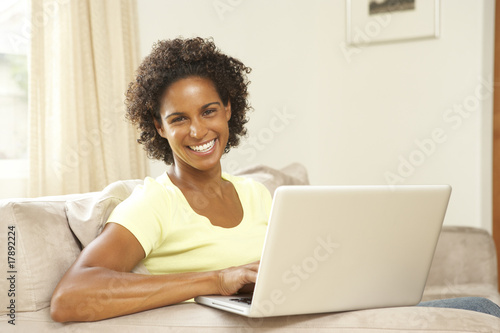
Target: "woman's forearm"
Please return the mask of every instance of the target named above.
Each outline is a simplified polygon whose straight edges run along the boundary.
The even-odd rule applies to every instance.
[[[135,237],[123,227],[113,223],[109,223],[95,240],[85,248],[75,262],[65,274],[54,291],[51,302],[51,317],[57,322],[80,321],[94,321],[138,312],[181,302],[200,295],[217,294],[231,295],[235,293],[247,284],[255,283],[259,264],[256,262],[215,271],[158,275],[142,275],[129,272],[144,258],[144,251]]]
[[[59,322],[78,321],[93,321],[133,313],[177,303],[187,300],[199,295],[214,294],[218,293],[218,272],[172,274],[168,275],[144,275],[114,271],[106,268],[96,267],[90,267],[82,268],[72,267],[55,290],[51,302],[51,315],[54,320]]]

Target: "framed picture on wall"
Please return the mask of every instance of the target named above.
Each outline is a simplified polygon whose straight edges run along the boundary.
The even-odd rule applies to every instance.
[[[365,45],[422,39],[439,37],[440,31],[440,0],[346,0],[347,24],[347,43],[350,45]]]

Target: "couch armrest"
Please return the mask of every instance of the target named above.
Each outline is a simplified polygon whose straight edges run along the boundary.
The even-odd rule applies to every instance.
[[[498,282],[495,246],[491,235],[486,230],[470,227],[460,227],[444,226],[439,239],[424,293],[424,299],[430,299],[467,296],[480,296],[487,297],[495,301],[499,301],[498,292]]]
[[[29,199],[10,199],[0,200],[0,238],[5,246],[0,253],[0,268],[4,274],[11,271],[8,276],[12,276],[12,282],[4,278],[0,279],[0,290],[2,290],[2,297],[7,296],[7,291],[12,284],[15,291],[15,298],[16,312],[36,311],[49,306],[52,293],[57,284],[65,272],[80,253],[80,248],[68,225],[64,208],[65,200],[71,196],[58,196]],[[8,232],[12,232],[10,240],[13,246],[12,256],[13,266],[7,266],[7,246]],[[0,314],[8,312],[10,310],[5,306],[1,306]]]

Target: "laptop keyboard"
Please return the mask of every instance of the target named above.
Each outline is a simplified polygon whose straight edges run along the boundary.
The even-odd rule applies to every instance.
[[[229,300],[232,301],[240,303],[245,303],[249,305],[251,305],[252,299],[251,297],[242,297],[238,298],[233,298]]]

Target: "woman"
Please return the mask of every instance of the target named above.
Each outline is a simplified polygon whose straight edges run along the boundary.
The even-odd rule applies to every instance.
[[[216,294],[227,295],[250,290],[255,282],[271,203],[271,196],[264,186],[248,179],[230,176],[221,171],[220,157],[239,143],[239,137],[245,133],[246,113],[250,107],[247,103],[247,74],[251,70],[237,60],[220,53],[211,40],[197,39],[159,41],[139,68],[135,81],[130,84],[127,94],[127,117],[142,131],[139,143],[143,144],[150,157],[162,160],[171,166],[166,173],[156,179],[146,178],[143,186],[137,187],[129,198],[115,208],[101,234],[84,250],[59,283],[52,297],[51,317],[58,322],[96,320],[133,313],[184,301],[200,295]],[[445,301],[435,306],[468,308],[473,303],[476,311],[493,312],[499,307],[483,299],[464,299],[462,304]],[[152,275],[144,275],[129,273],[141,260]]]
[[[246,113],[250,107],[247,103],[247,74],[250,70],[237,60],[220,53],[211,41],[197,38],[190,40],[175,40],[158,42],[151,53],[139,67],[136,80],[130,84],[127,94],[127,117],[142,130],[140,140],[150,156],[172,165],[167,173],[155,180],[147,178],[144,185],[136,189],[132,195],[115,209],[103,231],[81,254],[59,283],[53,295],[51,306],[51,315],[55,322],[97,320],[141,311],[184,301],[199,295],[216,294],[230,295],[255,282],[272,197],[264,186],[250,180],[222,174],[220,160],[221,156],[239,143],[239,136],[245,134]],[[142,275],[129,273],[142,259],[152,275]],[[104,296],[107,304],[100,309],[91,308],[86,301]]]

